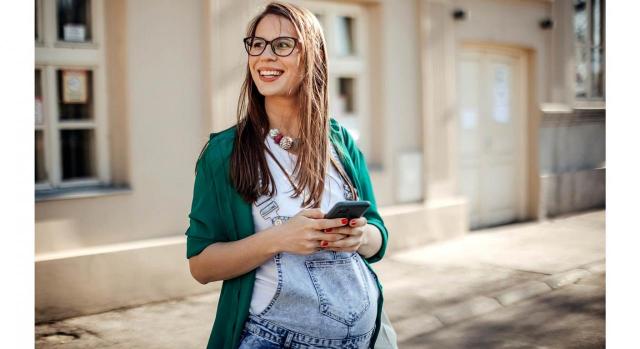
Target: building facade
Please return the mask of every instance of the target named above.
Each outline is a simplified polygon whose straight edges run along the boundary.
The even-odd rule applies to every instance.
[[[489,0],[387,0],[341,1],[292,1],[310,9],[321,22],[328,42],[330,114],[349,129],[367,158],[379,206],[391,233],[389,252],[418,244],[458,237],[475,228],[547,217],[604,205],[604,1]],[[237,102],[247,59],[241,42],[249,19],[267,2],[263,1],[203,0],[180,1],[120,0],[40,0],[36,2],[35,67],[36,99],[36,229],[35,233],[36,321],[58,319],[220,289],[220,283],[202,286],[190,277],[184,244],[193,187],[195,160],[211,133],[234,125]]]

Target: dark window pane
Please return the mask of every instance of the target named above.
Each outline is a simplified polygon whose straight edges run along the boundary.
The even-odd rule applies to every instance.
[[[336,50],[338,55],[341,56],[353,55],[355,52],[355,43],[354,26],[354,22],[353,18],[344,16],[340,16],[336,18]]]
[[[92,83],[92,71],[71,70],[67,71],[63,70],[57,70],[57,77],[59,113],[60,120],[84,120],[93,118]]]
[[[35,40],[38,41],[39,39],[39,35],[38,31],[39,29],[39,23],[38,6],[38,2],[39,1],[35,0],[35,6],[34,4],[35,12]]]
[[[84,42],[91,41],[91,4],[89,0],[57,0],[58,28],[58,39],[62,41],[73,42]]]
[[[592,46],[600,46],[602,39],[602,27],[601,18],[602,20],[601,11],[601,4],[600,0],[592,0],[592,20],[591,24],[592,26],[591,30],[592,34]]]
[[[35,183],[46,181],[47,179],[45,167],[44,148],[44,142],[43,131],[39,130],[35,130]]]
[[[62,160],[62,179],[65,180],[78,178],[95,177],[94,154],[94,130],[61,130],[60,136]]]
[[[592,50],[591,60],[592,74],[592,97],[604,97],[604,87],[603,74],[604,60],[603,49],[596,48]]]
[[[575,0],[574,3],[574,8],[575,12],[574,17],[574,31],[578,44],[588,44],[588,17],[587,8],[585,0]]]
[[[577,46],[576,49],[576,87],[575,85],[576,96],[581,98],[588,97],[588,93],[589,85],[588,87],[589,63],[589,49],[584,46]]]
[[[355,110],[355,97],[354,78],[345,78],[343,77],[338,79],[339,85],[339,114],[349,113],[353,113]]]
[[[36,69],[35,72],[35,97],[42,97],[41,75],[41,71],[40,69]]]
[[[41,69],[36,69],[35,72],[35,124],[40,125],[44,124],[43,109],[42,86],[41,73]]]

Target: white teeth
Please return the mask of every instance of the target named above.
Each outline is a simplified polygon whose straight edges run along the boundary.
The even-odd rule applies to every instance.
[[[264,70],[266,71],[261,71],[260,74],[262,76],[278,76],[282,74],[284,72],[276,71],[272,71]]]

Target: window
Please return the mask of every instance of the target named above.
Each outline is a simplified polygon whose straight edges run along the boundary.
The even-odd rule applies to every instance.
[[[367,12],[365,7],[352,4],[341,4],[330,2],[315,3],[305,2],[304,6],[308,8],[315,14],[322,26],[327,44],[329,67],[329,115],[346,127],[366,156],[370,155],[370,147],[369,126],[371,122],[368,117],[369,113],[370,91],[368,80],[368,47]]]
[[[92,28],[91,27],[91,0],[57,0],[57,40],[67,42],[86,42],[91,41]]]
[[[604,99],[605,92],[604,76],[605,64],[604,59],[605,55],[604,32],[605,34],[604,12],[605,0],[574,0],[573,4],[574,8],[574,32],[576,44],[575,51],[576,62],[575,95],[577,99],[588,100],[600,100]]]
[[[110,176],[107,164],[109,154],[106,141],[106,104],[104,55],[101,38],[102,28],[98,26],[104,0],[66,0],[48,1],[36,0],[35,97],[35,193],[63,189],[95,186],[109,183]]]

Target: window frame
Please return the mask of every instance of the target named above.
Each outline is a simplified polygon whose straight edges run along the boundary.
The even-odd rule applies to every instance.
[[[602,96],[593,97],[594,92],[593,79],[594,74],[592,62],[592,53],[596,48],[593,43],[593,20],[594,16],[592,0],[585,0],[586,5],[585,10],[587,17],[587,31],[586,44],[582,44],[578,42],[575,31],[575,22],[576,14],[574,2],[571,2],[572,14],[572,33],[574,45],[574,55],[575,59],[573,67],[574,71],[573,78],[573,97],[575,107],[583,109],[604,108],[604,103],[606,99],[606,17],[605,12],[606,4],[606,0],[600,0],[600,25],[602,29],[601,39],[601,43],[597,48],[602,49],[602,59],[601,63],[602,75]],[[587,53],[588,71],[586,84],[587,88],[587,97],[577,97],[576,92],[577,58],[577,52],[580,47],[587,48]]]
[[[35,183],[36,196],[45,192],[50,193],[57,190],[64,191],[75,188],[99,187],[109,185],[111,177],[108,161],[109,157],[106,102],[106,93],[105,54],[103,46],[104,38],[104,0],[91,0],[91,41],[78,43],[58,41],[57,22],[57,1],[48,1],[36,0],[42,24],[40,38],[35,45],[35,69],[40,69],[41,73],[44,125],[34,127],[43,132],[45,170],[47,175],[46,181]],[[92,71],[92,120],[59,121],[58,91],[57,70],[76,69]],[[93,130],[94,134],[93,140],[95,169],[95,177],[66,180],[62,180],[62,155],[60,133],[66,129],[82,129]]]
[[[349,130],[351,122],[355,122],[359,136],[356,142],[358,146],[368,159],[371,158],[371,147],[372,139],[370,109],[373,91],[369,79],[370,74],[369,47],[369,35],[370,15],[366,6],[361,4],[325,2],[318,2],[304,1],[302,5],[316,15],[322,16],[321,22],[327,43],[327,49],[329,78],[329,116],[333,117]],[[342,116],[335,115],[332,104],[339,98],[339,78],[349,78],[354,79],[353,87],[355,91],[354,96],[354,113],[348,113]],[[338,17],[353,17],[352,27],[354,42],[354,52],[350,55],[339,55],[337,51],[337,32],[336,28]]]

